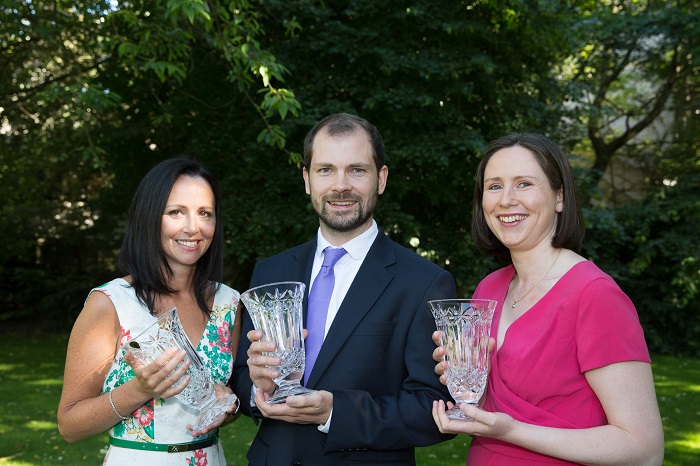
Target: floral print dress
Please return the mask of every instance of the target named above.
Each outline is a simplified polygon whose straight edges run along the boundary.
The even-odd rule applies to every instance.
[[[180,403],[176,397],[166,399],[158,398],[152,399],[128,415],[127,419],[116,424],[109,432],[110,437],[129,441],[165,444],[185,443],[197,440],[190,435],[185,426],[195,423],[198,416],[196,411]],[[227,384],[232,370],[231,335],[239,298],[238,292],[222,284],[216,294],[210,317],[202,337],[195,349],[209,370],[215,383],[223,385]],[[103,462],[105,466],[139,465],[166,466],[226,466],[223,449],[219,441],[216,445],[192,451],[173,453],[140,450],[110,446]],[[105,293],[114,303],[121,326],[121,336],[120,347],[138,335],[157,320],[137,298],[130,284],[121,278],[114,280],[92,290]],[[125,350],[119,349],[103,384],[103,393],[107,393],[135,376],[131,368],[123,359]],[[201,438],[208,438],[209,433]]]

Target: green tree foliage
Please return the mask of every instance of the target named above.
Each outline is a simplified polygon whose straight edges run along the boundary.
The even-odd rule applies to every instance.
[[[595,186],[616,157],[622,153],[644,165],[647,171],[653,170],[668,145],[676,140],[671,130],[673,118],[697,109],[696,103],[700,97],[700,78],[697,60],[700,50],[700,5],[699,1],[617,0],[607,0],[591,3],[573,31],[580,41],[576,53],[558,66],[568,87],[571,117],[579,120],[581,124],[562,128],[572,140],[581,141],[584,130],[593,153],[590,182]]]
[[[286,145],[277,121],[298,113],[299,105],[292,92],[279,86],[286,71],[270,53],[259,47],[258,35],[263,34],[257,15],[249,2],[195,2],[187,0],[148,1],[144,2],[1,0],[0,45],[3,51],[0,66],[0,190],[3,197],[3,216],[11,220],[0,228],[7,240],[2,251],[0,277],[7,292],[3,294],[4,316],[40,310],[59,314],[77,309],[88,288],[86,282],[115,274],[113,259],[119,245],[120,225],[136,183],[149,168],[163,158],[183,153],[197,125],[238,117],[236,106],[244,107],[253,142],[257,138],[279,149]],[[210,131],[189,155],[206,155],[216,134]],[[168,139],[161,151],[159,134]],[[294,31],[293,22],[285,30]]]
[[[303,105],[302,127],[290,129],[289,138],[300,146],[303,134],[313,122],[332,112],[347,111],[359,114],[376,124],[385,138],[389,171],[388,187],[379,204],[378,223],[394,238],[454,271],[462,294],[469,295],[479,280],[494,264],[484,262],[471,245],[469,228],[475,164],[487,140],[511,129],[546,131],[556,126],[558,100],[559,87],[550,72],[552,64],[570,51],[566,27],[575,11],[569,3],[544,1],[484,1],[475,3],[447,1],[420,1],[409,4],[394,0],[375,1],[299,2],[270,1],[265,3],[272,16],[297,21],[301,32],[291,39],[281,30],[269,28],[269,46],[291,71],[288,81]],[[554,30],[550,24],[559,24],[563,27]],[[281,222],[298,222],[294,217]]]
[[[0,4],[0,117],[0,190],[3,218],[7,219],[0,227],[0,234],[7,239],[1,253],[0,278],[2,282],[3,308],[13,310],[18,306],[34,313],[36,302],[44,297],[54,306],[67,305],[54,292],[65,293],[51,285],[53,261],[46,257],[58,239],[69,238],[73,239],[57,249],[74,250],[96,219],[88,203],[88,198],[102,190],[109,181],[109,176],[101,170],[100,159],[104,154],[91,136],[100,123],[96,116],[114,106],[119,97],[88,81],[99,72],[105,58],[100,49],[100,19],[109,8],[106,2],[75,3],[66,1],[46,2],[21,2],[2,0]],[[78,276],[85,271],[87,251],[77,251],[73,269]],[[65,288],[71,284],[64,280]]]
[[[649,346],[656,352],[700,355],[700,322],[697,318],[697,310],[700,305],[700,239],[697,234],[698,223],[691,221],[700,207],[700,171],[680,177],[676,185],[665,187],[647,195],[642,201],[622,206],[586,211],[587,237],[585,247],[586,255],[604,268],[630,296],[638,310]]]
[[[695,312],[700,304],[700,240],[696,233],[698,226],[692,216],[700,204],[700,167],[698,101],[700,94],[700,76],[697,58],[700,53],[700,37],[697,25],[700,21],[700,4],[696,1],[613,1],[593,2],[574,30],[581,41],[577,52],[559,66],[571,100],[568,115],[580,122],[562,128],[562,135],[591,150],[591,161],[581,183],[584,205],[592,199],[599,208],[588,208],[586,214],[588,232],[584,249],[586,254],[612,275],[635,302],[651,347],[657,351],[700,354],[700,348],[696,342],[699,328]],[[613,190],[605,195],[595,189],[615,159],[623,161],[618,167],[638,167],[645,176],[633,188],[637,195],[620,204]]]
[[[19,1],[0,0],[0,177],[6,246],[0,254],[1,318],[40,313],[71,324],[90,288],[118,274],[113,260],[120,245],[124,216],[137,182],[157,161],[176,155],[196,156],[214,171],[223,187],[227,283],[244,290],[256,261],[310,238],[319,225],[306,196],[298,162],[304,135],[322,116],[339,111],[355,112],[376,124],[385,138],[390,177],[377,212],[378,223],[393,238],[454,272],[461,295],[469,296],[482,276],[500,265],[476,252],[469,234],[475,168],[486,141],[509,131],[542,131],[571,149],[597,147],[586,138],[592,124],[608,145],[621,136],[615,120],[642,121],[656,94],[632,84],[647,75],[652,89],[662,89],[665,77],[676,71],[666,110],[675,116],[661,144],[649,138],[629,139],[609,154],[615,157],[645,154],[646,198],[623,206],[586,205],[589,231],[583,252],[619,281],[636,303],[654,350],[698,352],[669,338],[675,322],[688,321],[699,297],[697,222],[692,214],[697,207],[698,133],[695,11],[691,2],[616,2],[529,0],[483,0],[478,2],[377,0],[301,1],[145,0],[115,2]],[[583,196],[599,200],[597,153],[579,168]],[[699,331],[687,326],[687,340]],[[647,47],[651,37],[660,47]]]
[[[213,54],[221,64],[222,78],[243,95],[257,110],[265,125],[258,137],[258,141],[283,149],[285,145],[285,138],[278,126],[270,123],[269,119],[276,115],[283,119],[289,114],[298,115],[299,103],[289,89],[275,87],[275,82],[282,82],[287,71],[270,52],[260,47],[259,37],[265,34],[259,21],[260,15],[249,1],[166,0],[162,1],[136,1],[121,5],[108,17],[108,21],[115,30],[114,43],[119,65],[139,78],[143,74],[154,73],[161,82],[179,88],[194,69],[200,65],[198,52]],[[167,111],[157,116],[154,125],[173,119],[173,115]],[[293,34],[297,26],[293,21],[283,25],[286,34]],[[257,91],[263,95],[261,102],[250,92],[258,85],[261,80],[263,87]]]

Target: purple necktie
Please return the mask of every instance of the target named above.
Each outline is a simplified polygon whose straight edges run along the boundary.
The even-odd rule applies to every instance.
[[[324,251],[324,261],[310,291],[308,302],[307,323],[308,334],[305,343],[305,365],[304,384],[307,381],[318,355],[324,339],[326,322],[328,310],[335,282],[334,267],[338,260],[346,254],[346,249],[335,249],[328,247]]]

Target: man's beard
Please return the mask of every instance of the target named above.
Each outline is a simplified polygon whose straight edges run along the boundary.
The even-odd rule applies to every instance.
[[[318,203],[312,202],[312,206],[323,224],[324,224],[330,229],[342,233],[346,233],[357,229],[365,224],[372,216],[378,197],[375,193],[368,201],[366,205],[363,204],[361,198],[352,196],[330,197],[322,197],[320,200],[320,211]],[[338,215],[329,212],[327,208],[327,202],[332,201],[351,201],[356,202],[354,211]]]

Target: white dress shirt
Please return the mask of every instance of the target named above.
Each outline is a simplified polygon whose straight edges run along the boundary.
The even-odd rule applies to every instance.
[[[335,280],[326,320],[324,340],[341,304],[371,247],[374,242],[379,231],[376,221],[372,219],[372,224],[366,231],[339,247],[344,249],[348,252],[334,265],[334,272]],[[324,256],[323,252],[326,247],[333,247],[322,234],[319,227],[317,238],[317,246],[312,267],[311,277],[314,282],[322,265]],[[332,412],[325,424],[318,426],[320,432],[329,433]],[[251,391],[251,406],[255,406],[256,388],[254,384]],[[312,281],[309,290],[314,286]]]
[[[372,220],[371,226],[363,233],[338,247],[344,249],[348,252],[335,264],[334,269],[335,282],[328,310],[324,334],[324,340],[344,299],[379,231],[375,220]],[[334,248],[322,234],[319,227],[317,238],[317,248],[315,253],[311,276],[314,281],[319,272],[323,262],[324,255],[323,251],[328,247]],[[325,423],[318,426],[318,430],[325,433],[329,432],[332,416],[332,411]]]
[[[330,327],[346,294],[355,278],[379,231],[376,223],[373,219],[371,226],[363,233],[337,248],[344,248],[348,252],[335,264],[334,269],[335,282],[328,310],[325,328],[324,339]],[[319,228],[318,234],[317,247],[312,268],[311,276],[314,282],[322,265],[324,256],[323,250],[328,247],[335,248],[323,236]],[[314,286],[312,281],[310,289]]]

